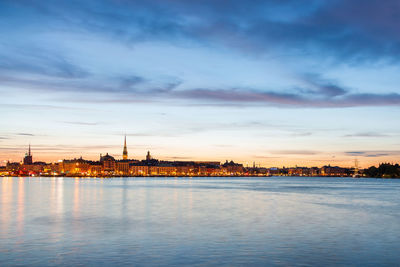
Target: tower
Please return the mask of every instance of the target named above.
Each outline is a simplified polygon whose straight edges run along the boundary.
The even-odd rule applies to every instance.
[[[33,163],[33,159],[31,153],[31,147],[29,143],[28,153],[25,156],[23,161],[25,165],[29,165]]]
[[[126,134],[125,137],[124,141],[123,156],[123,160],[127,160],[128,158],[128,154],[126,142]]]
[[[150,153],[150,151],[148,151],[146,156],[146,160],[149,161],[152,159]]]

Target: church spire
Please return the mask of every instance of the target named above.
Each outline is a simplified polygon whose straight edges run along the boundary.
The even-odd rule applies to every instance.
[[[31,152],[31,147],[29,143],[28,152],[29,153],[26,153],[24,158],[23,161],[25,165],[28,165],[33,164],[33,158]]]
[[[123,155],[123,159],[126,160],[128,159],[128,154],[126,142],[126,136],[125,134],[124,144]]]

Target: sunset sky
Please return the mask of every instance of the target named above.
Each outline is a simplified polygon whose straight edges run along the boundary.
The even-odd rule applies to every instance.
[[[82,156],[87,159],[98,159],[100,153],[109,153],[121,159],[124,134],[127,135],[129,158],[143,159],[149,149],[155,158],[169,160],[232,160],[251,165],[255,162],[264,166],[321,166],[325,164],[352,166],[356,157],[363,167],[385,161],[400,162],[400,2],[396,0],[331,0],[327,1],[311,0],[232,1],[214,0],[192,1],[183,0],[35,1],[1,0],[0,5],[0,115],[0,161],[21,161],[30,142],[35,161],[51,161]]]

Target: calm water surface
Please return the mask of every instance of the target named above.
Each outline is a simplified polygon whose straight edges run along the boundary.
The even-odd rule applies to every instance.
[[[0,266],[32,265],[37,266],[101,266],[114,265],[157,266],[176,265],[221,266],[314,265],[400,266],[400,180],[329,178],[123,178],[106,179],[42,178],[0,178]]]

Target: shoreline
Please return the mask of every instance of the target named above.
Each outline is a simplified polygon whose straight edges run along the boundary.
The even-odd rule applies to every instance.
[[[291,176],[287,175],[259,176],[246,175],[224,176],[170,176],[160,175],[138,176],[78,176],[58,175],[56,176],[46,175],[30,176],[22,175],[8,175],[4,176],[0,176],[0,178],[59,178],[70,178],[74,179],[78,178],[82,179],[87,178],[89,179],[94,178],[108,179],[119,178],[119,179],[124,178],[324,178],[328,179],[333,178],[339,178],[344,179],[342,178],[356,179],[354,180],[361,179],[400,179],[395,177],[362,177],[340,176]]]

